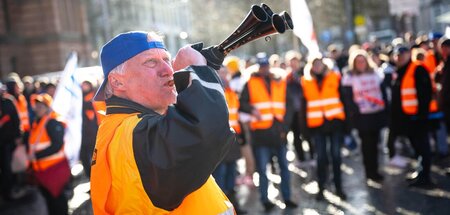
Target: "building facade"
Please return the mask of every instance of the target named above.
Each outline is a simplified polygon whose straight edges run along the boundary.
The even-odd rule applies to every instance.
[[[79,58],[79,66],[99,65],[99,50],[103,44],[119,33],[132,30],[156,31],[164,35],[166,44],[172,54],[176,54],[177,49],[187,43],[191,28],[191,21],[188,0],[149,0],[143,1],[133,0],[0,0],[0,79],[4,79],[10,72],[17,72],[20,76],[33,75],[63,70],[68,55],[72,51],[77,51]]]
[[[82,0],[38,0],[34,1],[18,0],[0,0],[0,72],[1,78],[5,78],[6,75],[11,72],[17,72],[21,76],[38,74],[53,71],[58,71],[63,69],[66,59],[71,51],[75,51],[79,53],[81,64],[89,64],[89,57],[92,50],[91,46],[87,39],[88,33],[86,11],[85,6]]]

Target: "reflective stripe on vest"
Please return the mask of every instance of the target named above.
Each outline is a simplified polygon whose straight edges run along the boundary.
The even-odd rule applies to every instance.
[[[238,121],[239,117],[238,111],[239,105],[239,100],[237,94],[230,89],[231,88],[226,88],[225,91],[225,98],[227,102],[228,106],[229,114],[229,121],[230,127],[232,127],[235,131],[236,133],[240,134],[241,132],[241,128]]]
[[[340,101],[339,84],[340,80],[340,76],[334,72],[330,70],[326,75],[323,80],[322,87],[320,91],[316,79],[308,79],[304,77],[301,78],[301,81],[307,105],[306,115],[307,125],[309,128],[313,128],[318,127],[322,125],[324,121],[324,117],[328,120],[338,119],[343,120],[345,119],[345,115],[342,102]]]
[[[32,127],[30,133],[29,141],[30,147],[30,153],[35,153],[46,149],[51,146],[51,141],[46,128],[47,122],[51,119],[56,119],[56,113],[53,112],[49,114],[44,116],[39,122],[33,122]],[[33,169],[38,170],[44,170],[63,160],[65,156],[64,151],[64,146],[58,152],[49,156],[41,158],[32,162]]]
[[[269,95],[264,78],[253,76],[248,82],[248,86],[250,98],[250,104],[260,112],[262,118],[258,119],[252,115],[252,117],[250,126],[251,130],[262,129],[267,129],[271,127],[273,122],[274,118],[281,122],[284,120],[286,99],[286,82],[283,80],[271,80],[270,83],[270,95]]]

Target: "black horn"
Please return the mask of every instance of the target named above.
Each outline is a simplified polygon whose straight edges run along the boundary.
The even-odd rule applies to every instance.
[[[231,44],[237,39],[238,39],[244,34],[254,29],[257,24],[261,23],[266,22],[269,20],[269,16],[267,14],[260,6],[256,5],[252,5],[251,9],[247,15],[241,23],[234,31],[230,36],[220,43],[219,48],[219,49],[223,49]]]
[[[227,54],[228,53],[233,50],[247,43],[255,40],[259,38],[263,37],[277,33],[284,33],[286,29],[286,26],[284,21],[282,17],[277,14],[273,14],[269,20],[258,25],[251,31],[243,35],[225,48],[223,53]]]
[[[231,35],[230,35],[218,45],[215,45],[205,49],[202,49],[202,43],[192,45],[193,48],[204,53],[209,52],[208,57],[215,56],[217,62],[221,61],[220,59],[233,50],[243,45],[260,38],[279,33],[283,33],[287,30],[293,29],[292,21],[288,13],[284,11],[279,15],[273,12],[266,4],[262,3],[261,6],[256,5],[252,5],[250,10],[244,19]]]
[[[280,13],[280,15],[283,19],[286,25],[286,29],[289,30],[289,29],[291,30],[295,29],[294,28],[293,22],[289,14],[285,11],[284,11]]]

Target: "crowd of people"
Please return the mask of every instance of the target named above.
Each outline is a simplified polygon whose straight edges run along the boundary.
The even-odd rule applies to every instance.
[[[48,214],[68,214],[68,196],[65,190],[70,189],[70,170],[64,151],[64,139],[65,129],[68,125],[51,108],[56,89],[57,83],[44,78],[36,80],[29,76],[21,78],[15,73],[10,73],[4,81],[4,84],[0,83],[1,105],[0,114],[1,118],[0,132],[1,183],[1,193],[4,201],[17,201],[30,194],[29,185],[37,186],[46,200]],[[83,94],[83,113],[82,141],[80,153],[80,159],[87,177],[89,177],[92,153],[94,149],[97,131],[102,115],[97,111],[104,110],[104,104],[92,102],[92,98],[95,91],[93,81],[86,80],[81,83]],[[22,168],[11,168],[15,165],[14,161],[26,159]],[[24,149],[22,155],[19,149]],[[64,170],[62,173],[54,170]]]
[[[329,175],[333,176],[336,195],[345,201],[347,197],[342,185],[341,168],[343,147],[354,150],[357,142],[359,142],[366,179],[381,183],[384,178],[379,165],[380,151],[387,149],[389,160],[387,164],[403,168],[408,164],[407,157],[418,160],[420,164],[418,168],[413,168],[407,179],[409,186],[429,189],[437,186],[431,176],[430,168],[433,161],[441,161],[448,157],[448,133],[450,124],[449,66],[449,39],[438,33],[429,33],[408,41],[402,38],[396,38],[389,45],[375,42],[351,46],[347,51],[339,50],[337,46],[330,45],[326,53],[308,56],[306,60],[301,54],[293,50],[284,54],[284,58],[276,54],[269,56],[265,53],[260,53],[246,61],[232,57],[225,59],[221,74],[228,70],[228,76],[222,75],[222,81],[232,96],[227,96],[230,110],[230,125],[241,126],[234,129],[245,135],[240,135],[242,147],[250,144],[253,154],[242,153],[245,160],[255,164],[259,179],[260,200],[267,212],[276,206],[268,197],[267,164],[277,165],[281,179],[280,190],[286,207],[296,208],[297,204],[290,197],[290,185],[286,156],[286,133],[292,132],[297,166],[301,168],[311,163],[307,158],[315,160],[316,176],[319,188],[316,200],[324,200],[323,192]],[[217,180],[233,181],[233,170],[228,170],[229,175],[217,174]],[[403,148],[412,148],[415,153],[411,154],[402,151],[400,143],[404,143]],[[223,185],[223,190],[232,191],[232,185]],[[309,154],[306,154],[303,143],[308,143]],[[234,168],[228,159],[223,165]],[[243,62],[241,67],[235,66],[239,62]],[[276,163],[271,159],[276,156]],[[234,101],[237,96],[240,102]],[[385,136],[386,127],[389,133]]]
[[[409,186],[427,189],[437,186],[432,180],[431,165],[433,161],[449,157],[448,135],[450,121],[450,39],[438,33],[420,36],[415,39],[395,38],[391,44],[367,43],[351,46],[346,52],[331,44],[325,53],[304,57],[299,52],[292,50],[280,55],[261,53],[245,60],[232,56],[223,59],[223,65],[216,69],[227,106],[220,106],[217,93],[202,89],[212,86],[193,82],[205,78],[207,71],[201,66],[190,66],[191,75],[188,83],[177,85],[177,78],[186,81],[180,74],[172,80],[173,73],[190,65],[206,64],[194,49],[182,48],[172,64],[159,37],[149,33],[150,43],[145,37],[146,49],[141,47],[141,33],[121,34],[105,45],[101,55],[105,80],[94,100],[96,84],[88,80],[81,83],[83,94],[83,121],[80,157],[86,176],[91,178],[94,212],[129,210],[123,205],[133,199],[132,195],[147,196],[152,200],[150,211],[195,210],[199,196],[209,196],[213,199],[222,200],[214,186],[219,186],[239,215],[247,212],[239,206],[235,188],[237,183],[253,185],[254,171],[258,173],[260,202],[267,212],[276,206],[268,196],[269,181],[267,176],[268,164],[281,176],[280,191],[286,208],[295,208],[299,205],[291,196],[290,174],[287,157],[288,133],[292,132],[297,167],[303,168],[307,163],[315,166],[319,190],[316,200],[323,200],[328,177],[332,175],[336,195],[345,201],[348,195],[343,187],[341,168],[343,146],[354,149],[355,142],[359,142],[366,179],[379,182],[384,178],[379,163],[381,144],[386,143],[390,165],[406,167],[405,154],[397,147],[401,141],[404,148],[412,148],[414,152],[411,158],[419,160],[420,166],[409,180]],[[66,159],[63,152],[65,123],[52,111],[51,106],[57,83],[34,80],[29,76],[20,78],[18,74],[10,73],[1,86],[0,126],[1,192],[4,200],[13,201],[21,198],[20,188],[31,181],[24,173],[13,171],[11,165],[13,154],[19,146],[25,146],[31,169],[35,172],[50,169]],[[37,184],[46,200],[49,214],[68,214],[68,207],[64,188],[54,191],[38,182]],[[160,86],[148,85],[147,80],[156,80],[154,76],[136,76],[131,70],[143,70],[159,68],[165,82]],[[218,113],[227,107],[229,117],[226,121],[236,135],[235,144],[223,145],[230,142],[229,129],[223,130],[222,117]],[[134,54],[128,56],[113,56],[124,41],[136,41],[128,47]],[[169,183],[176,183],[181,176],[188,182],[179,184],[169,196],[166,189]],[[237,172],[237,162],[242,156],[245,161],[245,173]],[[213,208],[218,211],[228,211],[230,207],[217,204]],[[120,179],[120,175],[138,176],[139,184],[135,178]],[[178,141],[181,133],[183,142],[168,146],[164,144]],[[145,58],[154,54],[160,56],[148,62]],[[100,123],[104,123],[102,130],[96,137]],[[164,146],[147,147],[155,142]],[[386,141],[382,131],[389,130]],[[64,180],[61,186],[67,186],[70,180]],[[155,87],[168,88],[167,93]],[[120,141],[134,143],[119,145]],[[100,110],[106,110],[106,115],[100,114]],[[173,93],[174,83],[178,93]],[[212,147],[211,142],[221,142]],[[148,204],[143,199],[137,203]],[[221,127],[223,134],[216,133]],[[145,88],[147,93],[138,93]],[[124,161],[129,169],[123,167]],[[106,174],[110,179],[104,180]]]

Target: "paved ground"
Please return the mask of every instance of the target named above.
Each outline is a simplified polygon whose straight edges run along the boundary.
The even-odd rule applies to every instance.
[[[411,215],[422,214],[426,215],[439,214],[446,215],[450,214],[450,177],[446,176],[444,168],[450,166],[449,160],[436,163],[433,167],[433,177],[438,187],[430,190],[414,189],[408,188],[405,179],[405,173],[411,169],[400,169],[385,165],[385,155],[381,156],[382,170],[385,179],[382,183],[366,182],[362,168],[362,163],[360,154],[354,154],[343,159],[343,184],[348,197],[347,201],[342,201],[333,194],[334,187],[329,182],[328,191],[324,193],[327,201],[317,202],[314,197],[317,190],[317,184],[315,180],[315,166],[309,166],[302,168],[297,168],[293,163],[294,155],[291,151],[287,156],[291,161],[290,168],[292,175],[292,186],[293,200],[299,203],[299,208],[294,210],[283,209],[284,205],[280,199],[277,189],[280,179],[278,175],[269,173],[269,178],[272,182],[269,193],[271,199],[276,202],[277,208],[269,213],[264,212],[262,206],[259,202],[257,189],[245,186],[238,187],[238,195],[242,207],[250,214],[341,214],[394,214]],[[6,203],[0,199],[0,214],[4,215],[37,214],[46,214],[44,200],[37,190],[32,189],[29,195],[21,201],[12,203]],[[75,215],[84,214],[92,214],[91,204],[88,193],[89,185],[82,176],[74,181],[74,195],[70,202],[70,213]]]

